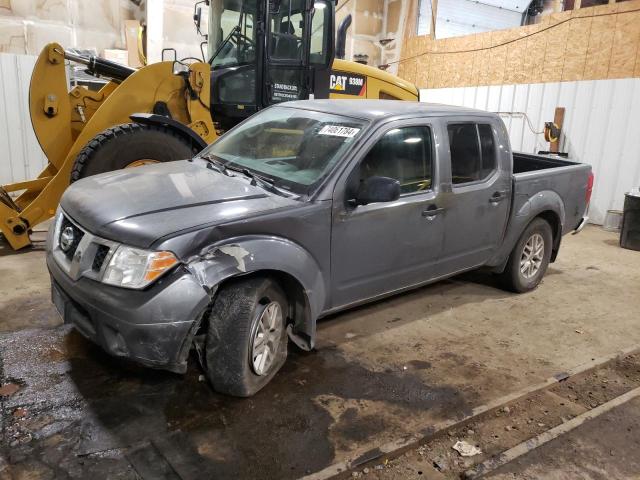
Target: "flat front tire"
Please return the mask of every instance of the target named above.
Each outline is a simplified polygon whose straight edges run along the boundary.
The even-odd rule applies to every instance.
[[[551,257],[553,240],[552,229],[548,222],[541,218],[535,218],[527,227],[519,239],[510,256],[506,267],[501,276],[502,283],[506,289],[519,293],[531,291],[538,286],[546,272]]]
[[[253,395],[265,386],[283,365],[287,357],[288,338],[286,330],[287,314],[289,310],[286,297],[280,286],[273,280],[267,277],[250,278],[234,280],[223,286],[217,295],[210,315],[206,343],[206,363],[208,379],[216,391],[233,396],[246,397]]]

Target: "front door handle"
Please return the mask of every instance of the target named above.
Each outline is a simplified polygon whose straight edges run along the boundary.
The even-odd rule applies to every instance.
[[[434,205],[431,205],[431,206],[423,211],[422,212],[422,216],[426,218],[426,219],[430,221],[434,220],[437,215],[441,214],[446,210],[443,208],[439,208]]]
[[[507,198],[507,191],[495,191],[488,201],[491,203],[497,203]]]

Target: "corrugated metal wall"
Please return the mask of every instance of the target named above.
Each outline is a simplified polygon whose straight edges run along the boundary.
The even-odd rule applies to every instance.
[[[602,224],[608,209],[622,209],[625,192],[640,185],[640,79],[630,79],[585,81],[554,83],[486,86],[421,90],[421,101],[467,106],[495,112],[526,112],[535,131],[543,131],[544,121],[553,121],[555,107],[565,107],[566,111],[560,150],[568,152],[571,159],[591,164],[596,176],[596,181],[589,214],[592,222]],[[523,116],[503,115],[504,120],[509,132],[513,149],[532,153],[549,148],[542,134],[533,133]]]
[[[46,159],[33,132],[29,113],[28,100],[31,73],[36,60],[35,56],[8,54],[0,54],[0,184],[6,184],[36,178],[47,163]]]

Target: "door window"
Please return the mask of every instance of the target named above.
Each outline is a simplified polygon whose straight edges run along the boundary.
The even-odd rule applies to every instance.
[[[310,64],[328,65],[329,61],[328,43],[330,38],[330,32],[331,24],[330,20],[331,10],[330,6],[324,1],[316,1],[314,4],[314,9],[312,14],[311,27],[310,60]]]
[[[462,123],[448,125],[448,132],[451,156],[451,166],[452,184],[457,185],[480,181],[491,175],[496,168],[496,150],[491,126],[487,124]]]
[[[304,0],[283,0],[277,3],[277,10],[271,12],[270,19],[270,29],[269,50],[271,59],[289,61],[301,61],[303,58],[303,42],[305,26],[304,21]]]
[[[432,186],[432,169],[433,155],[431,129],[426,126],[413,126],[392,129],[383,136],[367,154],[360,165],[360,181],[373,176],[383,176],[396,179],[400,182],[402,195],[420,191],[430,190]]]
[[[219,1],[212,3],[212,10],[210,27],[210,44],[214,51],[214,55],[210,62],[214,69],[255,63],[256,43],[254,26],[255,0],[248,0],[237,5],[232,4],[230,8],[225,8],[224,2]]]

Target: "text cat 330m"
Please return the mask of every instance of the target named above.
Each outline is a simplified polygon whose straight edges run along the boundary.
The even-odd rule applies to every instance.
[[[313,98],[371,98],[418,100],[418,91],[414,85],[376,68],[335,58],[335,0],[209,0],[208,61],[194,63],[162,62],[145,66],[137,70],[95,57],[85,58],[68,53],[58,44],[47,44],[37,60],[30,84],[30,112],[34,131],[49,163],[36,179],[0,187],[0,229],[13,248],[18,249],[30,244],[29,230],[54,215],[59,199],[70,182],[93,174],[150,163],[189,158],[213,141],[223,132],[263,108],[283,101]],[[111,80],[99,91],[92,91],[79,85],[68,92],[65,65],[68,60],[86,64],[89,71]],[[340,28],[337,43],[344,45],[345,28]]]

